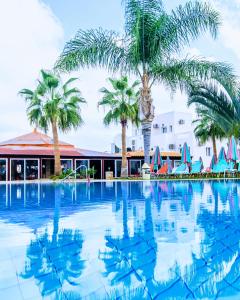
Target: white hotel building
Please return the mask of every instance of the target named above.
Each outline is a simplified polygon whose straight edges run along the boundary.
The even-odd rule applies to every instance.
[[[161,151],[180,151],[185,141],[190,148],[190,152],[194,160],[198,160],[201,155],[204,164],[204,168],[207,168],[210,164],[213,153],[212,141],[208,141],[205,145],[200,145],[194,134],[194,124],[192,124],[192,113],[184,112],[172,111],[167,113],[163,113],[155,116],[152,127],[151,146],[152,150],[157,146],[159,146]],[[143,137],[141,132],[141,128],[132,127],[132,135],[127,138],[127,147],[132,149],[132,151],[143,150]],[[227,150],[227,141],[226,140],[222,141],[217,141],[217,151],[219,151],[221,146],[224,146]],[[120,148],[121,146],[120,140],[120,136],[116,136],[113,144]]]

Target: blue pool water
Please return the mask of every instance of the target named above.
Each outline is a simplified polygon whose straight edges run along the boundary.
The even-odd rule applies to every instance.
[[[240,299],[240,226],[239,206],[240,184],[236,181],[216,181],[208,182],[187,181],[183,182],[130,182],[104,183],[24,184],[0,185],[0,300],[33,299],[164,299]]]

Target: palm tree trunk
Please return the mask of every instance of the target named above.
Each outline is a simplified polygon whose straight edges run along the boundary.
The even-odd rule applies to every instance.
[[[150,156],[151,138],[151,133],[152,121],[144,121],[146,122],[142,122],[142,132],[143,136],[144,150],[144,162],[148,164],[150,164]]]
[[[58,131],[56,121],[52,121],[52,132],[53,136],[54,150],[54,161],[55,159],[54,172],[56,176],[58,176],[60,175],[62,170],[61,169],[60,153],[59,144]]]
[[[217,153],[216,140],[215,136],[212,136],[213,151],[214,156],[217,157]]]
[[[126,137],[126,127],[127,123],[126,120],[122,120],[121,122],[122,128],[122,160],[121,173],[121,177],[127,177],[128,175],[127,164],[127,160]]]
[[[142,78],[142,86],[140,104],[140,117],[141,121],[143,138],[144,144],[144,162],[150,164],[150,157],[151,137],[151,133],[152,123],[154,116],[154,108],[152,104],[151,91],[150,87],[149,86],[149,78],[147,74],[145,73]]]

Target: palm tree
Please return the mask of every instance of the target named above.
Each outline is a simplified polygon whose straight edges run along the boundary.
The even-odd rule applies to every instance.
[[[81,115],[80,104],[86,102],[81,96],[80,90],[75,87],[70,87],[70,85],[78,79],[76,78],[71,78],[62,85],[61,79],[55,74],[49,71],[41,70],[41,78],[38,82],[37,86],[35,90],[23,89],[19,92],[25,99],[27,103],[27,113],[30,123],[35,126],[42,129],[47,132],[51,126],[54,146],[55,166],[55,175],[61,175],[60,151],[59,147],[58,128],[63,132],[71,131],[71,128],[77,129],[83,122]]]
[[[211,115],[209,110],[198,106],[196,110],[198,117],[197,119],[193,121],[193,124],[197,124],[194,130],[195,136],[203,146],[206,142],[210,140],[212,141],[213,149],[213,153],[217,158],[217,154],[216,139],[220,139],[220,140],[225,137],[226,137],[226,133],[223,130],[219,125],[217,121],[214,117],[214,115]]]
[[[194,79],[206,79],[213,78],[231,84],[235,81],[231,67],[225,64],[205,60],[201,58],[180,57],[181,51],[203,33],[209,31],[214,39],[217,35],[220,22],[219,14],[209,4],[202,2],[188,2],[184,5],[180,5],[169,13],[165,10],[161,0],[124,0],[125,12],[125,24],[123,37],[113,31],[100,29],[79,30],[75,37],[67,43],[60,57],[56,63],[55,68],[61,71],[70,71],[85,67],[103,67],[112,72],[119,71],[136,76],[141,80],[140,99],[140,106],[142,130],[144,141],[144,154],[145,162],[150,163],[149,153],[152,121],[154,117],[153,100],[151,94],[151,89],[154,83],[161,83],[173,90],[180,87],[182,90],[188,87],[188,83]]]
[[[103,106],[109,108],[109,110],[104,118],[104,124],[108,126],[111,122],[118,124],[120,121],[122,129],[122,158],[121,177],[127,177],[128,173],[127,163],[126,136],[126,131],[128,120],[134,124],[138,125],[138,97],[139,93],[134,90],[139,84],[136,80],[130,87],[129,85],[127,77],[123,77],[119,79],[109,79],[113,89],[113,91],[108,90],[107,88],[103,87],[100,91],[103,95],[103,97],[97,106]]]
[[[197,83],[190,87],[189,93],[188,106],[194,104],[202,107],[201,109],[205,115],[208,115],[208,121],[210,117],[215,125],[225,133],[225,136],[229,136],[233,135],[238,139],[240,135],[239,133],[240,125],[240,90],[237,85],[234,91],[230,89],[226,84],[217,82],[214,83],[210,82],[201,82]],[[220,132],[220,136],[224,137],[221,132]]]

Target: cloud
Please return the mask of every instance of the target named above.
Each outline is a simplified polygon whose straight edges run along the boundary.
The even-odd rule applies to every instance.
[[[40,1],[36,0],[10,0],[1,2],[0,17],[0,47],[1,51],[0,60],[0,105],[1,109],[0,126],[0,140],[24,133],[30,129],[27,121],[24,102],[17,94],[19,90],[25,87],[33,88],[37,77],[41,68],[51,68],[59,53],[60,45],[63,39],[63,30],[60,24],[49,8]]]
[[[51,68],[64,45],[63,38],[64,34],[62,26],[51,10],[40,0],[9,0],[5,1],[1,1],[0,16],[0,47],[1,51],[0,60],[0,113],[0,141],[17,135],[26,133],[30,128],[26,116],[24,101],[17,94],[19,90],[25,87],[33,88],[37,77],[41,68]],[[100,150],[109,150],[115,135],[121,132],[121,127],[111,126],[107,129],[103,126],[102,121],[104,114],[102,110],[97,111],[97,103],[100,99],[99,88],[106,85],[106,78],[110,76],[105,70],[90,70],[81,70],[71,76],[76,76],[80,78],[79,87],[88,103],[82,110],[83,117],[85,121],[85,125],[76,132],[72,132],[66,136],[61,135],[61,138],[82,147]],[[235,9],[223,0],[212,0],[216,8],[221,12],[223,19],[223,25],[221,28],[219,40],[217,42],[220,48],[224,49],[229,48],[240,58],[240,43],[238,38],[240,25],[239,10]],[[153,96],[156,114],[176,109],[182,111],[187,111],[186,102],[186,95],[179,92],[173,97],[170,96],[170,92],[162,86],[156,85],[153,89],[152,96]],[[191,55],[196,56],[201,56],[202,50],[194,46],[187,52]],[[240,6],[240,0],[233,0],[234,7]],[[209,49],[205,47],[206,52]]]
[[[240,38],[239,40],[240,32],[240,0],[224,1],[226,0],[211,0],[212,4],[220,13],[222,20],[222,24],[220,28],[219,37],[219,41],[225,48],[229,49],[235,54],[238,59],[240,59]]]

